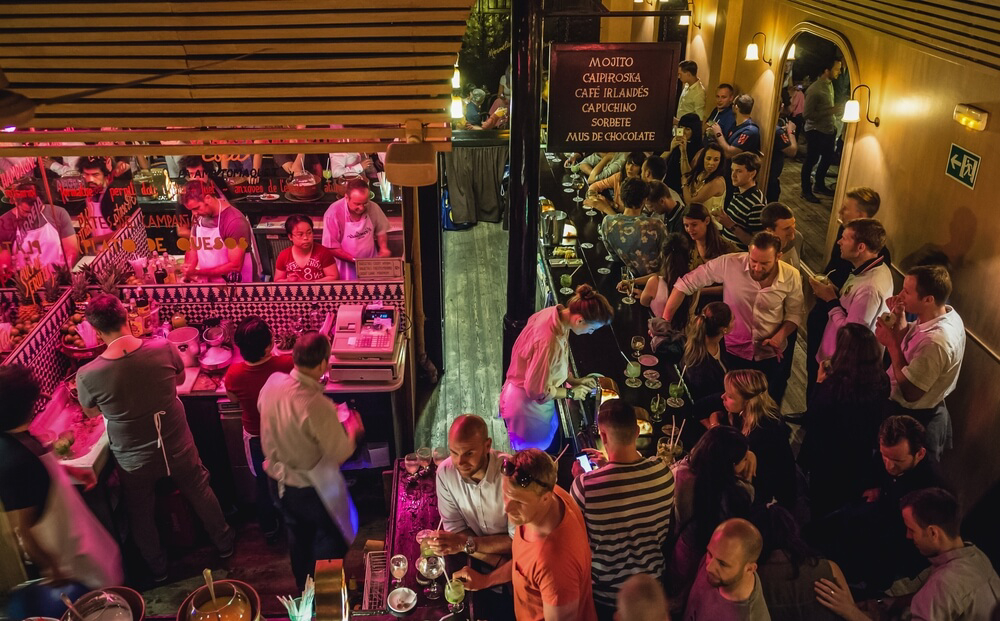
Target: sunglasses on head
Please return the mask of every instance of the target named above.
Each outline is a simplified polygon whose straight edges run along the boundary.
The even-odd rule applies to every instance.
[[[535,483],[545,489],[551,489],[551,486],[528,474],[520,472],[518,467],[514,461],[504,458],[502,461],[500,470],[503,475],[513,480],[516,484],[522,488],[527,488],[531,483]]]

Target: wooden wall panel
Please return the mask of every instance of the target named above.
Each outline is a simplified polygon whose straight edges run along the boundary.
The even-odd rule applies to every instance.
[[[473,0],[254,0],[235,2],[180,0],[156,3],[81,0],[77,2],[0,2],[0,63],[13,91],[40,102],[99,87],[121,84],[164,72],[188,69],[190,73],[94,95],[78,101],[39,105],[29,126],[42,129],[119,127],[162,128],[173,126],[214,128],[235,125],[317,125],[354,124],[395,126],[395,138],[402,137],[401,127],[409,118],[447,129],[450,121],[451,77]],[[226,61],[201,70],[201,64]]]
[[[1000,478],[1000,455],[993,440],[1000,434],[1000,419],[997,415],[1000,367],[1000,321],[996,318],[1000,302],[1000,175],[994,174],[1000,154],[1000,58],[995,57],[996,29],[1000,28],[1000,6],[994,3],[929,0],[753,0],[709,0],[701,17],[702,30],[692,28],[691,41],[716,41],[725,33],[727,43],[721,50],[715,45],[691,46],[710,67],[711,83],[730,82],[757,101],[752,116],[763,127],[774,126],[782,51],[798,28],[819,26],[842,35],[857,61],[851,81],[871,86],[871,115],[882,118],[879,128],[864,121],[848,127],[844,146],[849,158],[839,172],[838,193],[853,186],[871,186],[881,193],[882,203],[878,216],[888,230],[888,244],[897,267],[905,266],[927,251],[941,251],[951,259],[954,290],[950,300],[965,322],[968,340],[958,389],[947,399],[955,427],[955,448],[945,454],[944,467],[967,505],[972,503]],[[953,142],[981,156],[983,165],[973,190],[945,176],[947,158]],[[952,120],[953,107],[963,102],[989,111],[990,122],[984,132],[970,131]],[[767,34],[765,54],[776,58],[773,66],[742,60],[746,45],[757,30]],[[954,29],[964,30],[967,41],[929,25],[951,18]],[[831,248],[836,227],[835,214],[824,247]]]

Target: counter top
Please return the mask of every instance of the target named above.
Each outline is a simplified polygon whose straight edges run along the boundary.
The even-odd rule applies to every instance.
[[[577,228],[576,253],[583,261],[582,267],[552,267],[548,261],[552,248],[539,245],[539,253],[547,286],[557,303],[566,304],[572,295],[559,293],[559,279],[561,275],[574,273],[572,288],[583,283],[589,283],[608,299],[614,309],[615,315],[612,324],[589,335],[569,335],[571,364],[577,377],[596,373],[613,379],[618,386],[621,398],[633,406],[648,410],[651,401],[656,394],[667,397],[669,382],[677,382],[679,357],[656,353],[657,364],[642,367],[643,372],[656,370],[662,386],[654,390],[643,385],[638,388],[626,387],[624,373],[627,362],[632,360],[631,337],[642,336],[647,340],[642,354],[651,354],[648,321],[652,316],[651,310],[636,302],[630,305],[622,302],[625,296],[615,289],[620,281],[622,264],[616,257],[613,261],[606,260],[607,251],[599,236],[599,226],[603,213],[587,217],[583,203],[572,202],[576,193],[563,192],[563,176],[570,174],[561,164],[548,161],[542,153],[540,167],[540,193],[554,202],[557,209],[567,212],[567,224],[572,223]],[[595,400],[591,398],[583,402],[565,401],[559,404],[565,436],[575,439],[577,449],[596,445],[596,433],[590,428],[596,420]],[[685,398],[685,407],[669,408],[663,417],[668,424],[673,413],[679,424],[690,408],[689,399]],[[654,424],[653,449],[656,441],[661,435],[662,422]],[[602,274],[597,270],[603,267],[610,268],[610,273]],[[581,248],[582,243],[592,243],[594,248]]]
[[[203,373],[199,367],[185,367],[185,382],[177,387],[178,396],[203,397],[224,397],[226,393],[222,379],[225,372],[210,374]],[[392,392],[400,388],[403,383],[403,374],[408,346],[408,340],[404,338],[401,344],[402,349],[396,371],[397,379],[390,382],[340,382],[328,381],[325,390],[326,394]],[[231,365],[242,361],[238,349],[234,348]],[[291,353],[275,351],[276,355]],[[207,387],[209,383],[214,385],[214,389]]]

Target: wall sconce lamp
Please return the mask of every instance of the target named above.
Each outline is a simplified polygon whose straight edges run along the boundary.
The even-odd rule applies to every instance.
[[[701,24],[697,22],[693,22],[692,20],[694,16],[695,9],[693,0],[688,0],[687,7],[690,12],[680,15],[678,24],[681,26],[688,26],[693,24],[697,28],[701,29]]]
[[[979,109],[969,105],[963,104],[957,104],[953,113],[953,119],[965,127],[978,131],[984,131],[986,127],[989,115],[987,111]]]
[[[795,60],[796,56],[796,46],[793,42],[789,47],[786,56],[786,60]]]
[[[752,61],[763,60],[768,66],[772,65],[772,60],[764,59],[761,58],[758,46],[754,41],[759,34],[763,39],[762,43],[766,46],[766,35],[762,32],[758,32],[753,35],[751,42],[747,45],[745,60]]]
[[[866,120],[871,123],[877,128],[881,122],[878,116],[873,119],[869,117],[871,92],[870,86],[864,84],[860,84],[852,90],[851,99],[846,102],[842,120],[846,123],[855,123],[860,121],[860,105],[858,100],[854,99],[854,95],[859,89],[863,88],[867,89],[869,94],[868,103],[866,106],[865,115]]]
[[[454,96],[452,98],[450,111],[452,119],[460,119],[464,117],[464,108],[462,98]]]
[[[459,69],[456,67],[454,70],[451,82],[453,89],[459,89],[461,86],[461,79]]]

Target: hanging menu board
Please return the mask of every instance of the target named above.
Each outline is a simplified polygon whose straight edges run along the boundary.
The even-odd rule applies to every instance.
[[[548,149],[554,151],[621,151],[666,149],[671,140],[672,121],[676,106],[677,69],[680,53],[680,43],[587,44],[552,44],[551,49],[548,112]]]

